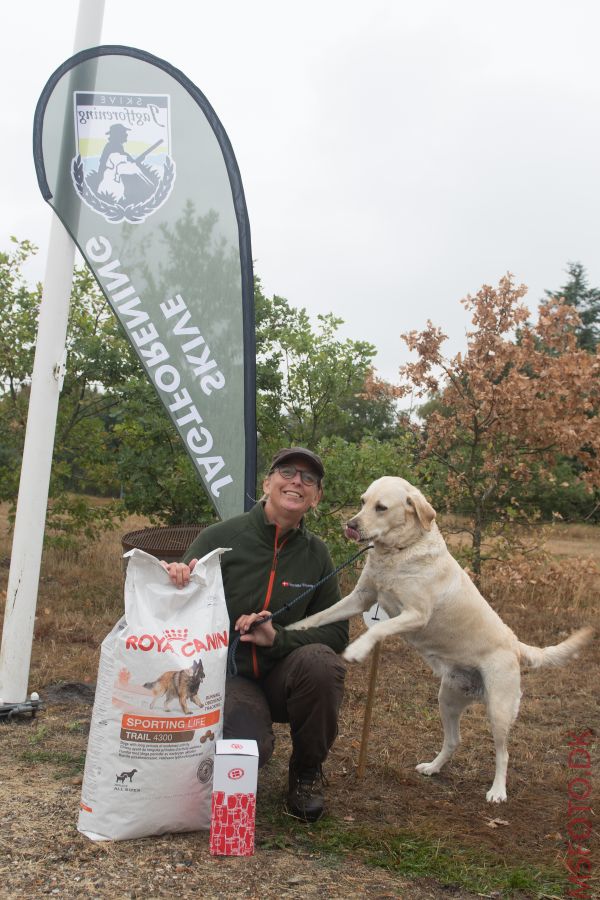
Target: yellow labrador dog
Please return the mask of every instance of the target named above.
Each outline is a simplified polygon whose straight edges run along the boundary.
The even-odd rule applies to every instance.
[[[459,719],[463,711],[473,702],[482,701],[486,704],[495,743],[496,765],[494,781],[486,796],[489,802],[506,801],[507,743],[509,730],[518,713],[520,698],[520,663],[534,667],[563,665],[589,641],[594,629],[582,628],[558,645],[542,649],[521,643],[511,629],[503,623],[447,549],[435,521],[435,511],[416,487],[399,477],[383,477],[371,484],[361,499],[361,511],[347,524],[346,535],[353,540],[373,543],[364,569],[353,592],[330,608],[287,627],[297,630],[345,619],[370,608],[377,601],[390,618],[374,625],[345,649],[344,658],[357,663],[365,659],[377,642],[391,635],[402,635],[441,678],[439,703],[444,732],[443,747],[432,762],[419,764],[416,770],[425,775],[434,775],[451,758],[460,741]]]

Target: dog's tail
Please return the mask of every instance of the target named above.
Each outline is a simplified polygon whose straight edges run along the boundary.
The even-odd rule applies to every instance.
[[[594,629],[588,626],[576,631],[559,644],[542,648],[535,647],[519,642],[519,648],[522,662],[534,668],[545,667],[556,667],[564,665],[572,658],[578,656],[580,651],[591,639],[594,633]]]

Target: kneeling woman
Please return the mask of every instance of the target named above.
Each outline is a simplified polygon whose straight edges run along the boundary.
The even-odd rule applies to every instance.
[[[281,609],[294,597],[293,589],[284,587],[285,582],[315,584],[334,570],[326,545],[306,528],[303,517],[312,508],[316,508],[321,498],[324,469],[320,457],[305,448],[295,447],[278,451],[263,484],[264,498],[249,512],[206,528],[189,548],[182,563],[164,564],[177,587],[186,584],[197,560],[219,546],[232,548],[221,559],[224,588],[230,620],[241,637],[236,657],[238,676],[227,680],[224,719],[224,738],[257,739],[261,766],[271,757],[274,747],[273,722],[289,722],[293,749],[289,765],[288,812],[306,821],[316,821],[324,810],[322,766],[337,734],[339,709],[342,701],[345,666],[339,656],[348,643],[348,622],[340,622],[301,631],[285,631],[285,626],[334,605],[341,597],[337,578],[330,578],[280,617],[248,630],[255,622]]]

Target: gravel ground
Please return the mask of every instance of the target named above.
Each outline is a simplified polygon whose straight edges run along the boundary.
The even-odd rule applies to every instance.
[[[75,757],[85,751],[89,705],[81,701],[84,687],[72,690],[75,702],[52,704],[35,720],[23,719],[17,723],[0,725],[0,793],[3,799],[0,814],[0,897],[27,898],[42,896],[112,898],[198,897],[209,898],[346,898],[413,898],[417,900],[475,896],[436,884],[433,880],[408,881],[383,869],[377,869],[349,858],[345,860],[277,846],[277,838],[268,822],[258,823],[256,854],[250,858],[213,858],[208,851],[208,833],[202,832],[123,842],[92,842],[77,832],[76,823],[82,777],[55,763],[63,753]],[[37,751],[32,739],[45,728],[44,750]],[[39,757],[23,762],[23,755]]]

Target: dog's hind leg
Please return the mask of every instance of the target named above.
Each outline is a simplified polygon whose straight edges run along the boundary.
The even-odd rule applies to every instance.
[[[460,742],[460,718],[463,712],[476,698],[469,695],[454,684],[448,677],[444,676],[441,683],[438,698],[440,713],[444,731],[443,745],[438,755],[429,763],[422,763],[416,766],[416,770],[420,773],[428,776],[438,773],[441,769],[451,758]]]
[[[495,746],[496,764],[494,781],[486,796],[487,801],[496,803],[505,801],[507,797],[506,790],[506,777],[509,754],[507,748],[509,731],[518,714],[521,693],[520,688],[520,669],[516,662],[499,672],[495,671],[492,680],[484,674],[487,708]]]
[[[176,688],[175,690],[171,684],[164,692],[162,696],[163,700],[163,709],[166,711],[172,711],[169,709],[169,705],[173,699],[178,698],[178,694]]]

